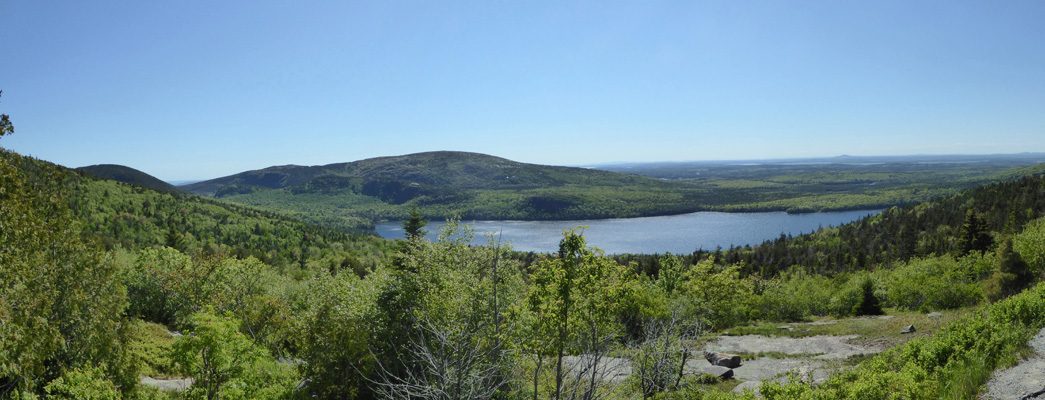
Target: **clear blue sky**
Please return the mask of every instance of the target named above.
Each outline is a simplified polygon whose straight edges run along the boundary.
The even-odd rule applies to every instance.
[[[281,164],[314,165],[433,150],[473,151],[539,164],[576,165],[618,161],[711,160],[850,155],[967,154],[1045,152],[1045,2],[1041,1],[569,1],[306,1],[0,1],[0,113],[10,114],[17,133],[0,139],[0,146],[70,167],[104,163],[125,164],[167,180],[204,179]]]

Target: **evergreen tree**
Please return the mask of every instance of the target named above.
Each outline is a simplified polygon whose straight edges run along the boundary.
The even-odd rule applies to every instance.
[[[966,216],[959,233],[957,244],[959,255],[963,256],[968,254],[972,251],[985,251],[992,245],[992,240],[985,221],[971,209],[966,212]]]
[[[853,306],[854,315],[880,315],[884,314],[878,298],[874,295],[873,284],[872,280],[869,277],[860,282],[861,297],[857,303]]]
[[[182,236],[175,227],[173,222],[168,224],[168,229],[165,236],[165,244],[166,246],[180,251],[184,251],[184,241]]]
[[[996,301],[1018,293],[1029,286],[1033,278],[1028,265],[1022,258],[1019,253],[1013,250],[1012,238],[1006,238],[1000,246],[996,255],[997,263],[997,270],[986,283],[985,294],[989,300]]]
[[[423,219],[422,215],[416,205],[414,205],[409,212],[410,218],[403,222],[403,229],[405,230],[407,239],[411,239],[424,238],[427,233],[427,231],[423,229],[427,224],[428,220]]]

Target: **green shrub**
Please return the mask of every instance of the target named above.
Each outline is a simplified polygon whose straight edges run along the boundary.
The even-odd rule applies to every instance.
[[[1025,225],[1024,230],[1013,238],[1013,245],[1014,249],[1022,258],[1028,264],[1030,273],[1034,276],[1040,278],[1045,271],[1045,217],[1031,222]]]
[[[983,259],[978,252],[958,260],[948,256],[915,259],[900,265],[892,270],[879,272],[884,276],[886,305],[905,310],[916,310],[924,312],[964,307],[977,304],[982,296],[982,291],[976,281],[983,273],[978,271],[985,268]],[[992,265],[985,267],[993,269]]]
[[[95,366],[75,369],[52,381],[44,389],[47,394],[46,398],[61,399],[102,400],[119,400],[123,397],[121,393],[113,383],[107,379],[103,370]]]
[[[835,282],[828,278],[821,275],[811,274],[798,270],[799,271],[785,273],[774,279],[761,280],[761,294],[757,299],[758,303],[756,307],[759,313],[758,318],[765,320],[782,321],[798,321],[812,315],[826,315],[831,314],[831,299],[837,290]]]

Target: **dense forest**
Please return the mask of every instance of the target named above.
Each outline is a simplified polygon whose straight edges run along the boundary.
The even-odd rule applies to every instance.
[[[471,229],[451,222],[436,242],[425,241],[423,207],[406,217],[407,238],[392,242],[297,221],[292,215],[108,180],[3,150],[0,156],[0,389],[2,398],[333,398],[504,399],[727,398],[735,395],[715,388],[716,377],[687,373],[684,367],[706,335],[758,321],[791,321],[906,311],[967,310],[967,316],[927,338],[915,340],[856,364],[817,387],[801,382],[767,384],[761,392],[768,399],[893,398],[900,387],[904,398],[974,397],[992,370],[1013,362],[1027,339],[1045,324],[1045,288],[1034,286],[1045,271],[1045,179],[1032,174],[919,204],[894,208],[851,224],[752,246],[675,256],[605,256],[575,231],[564,232],[557,254],[519,254],[490,237],[484,245],[470,245]],[[141,384],[143,378],[193,378],[186,391],[168,391]],[[610,379],[599,366],[610,358],[629,363],[632,373],[625,379]]]

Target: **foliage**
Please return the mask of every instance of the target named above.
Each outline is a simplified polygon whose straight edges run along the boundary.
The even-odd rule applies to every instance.
[[[107,164],[101,164],[77,168],[77,170],[89,173],[97,176],[103,178],[156,190],[162,192],[180,193],[181,191],[176,187],[159,179],[140,171],[126,166]]]
[[[418,236],[409,236],[401,254],[396,257],[398,269],[395,278],[382,294],[379,304],[388,320],[394,321],[394,325],[404,326],[398,339],[386,333],[379,348],[385,349],[384,356],[377,359],[380,370],[375,382],[375,389],[384,398],[402,398],[477,399],[490,398],[506,387],[510,377],[509,340],[513,327],[505,317],[507,307],[520,297],[520,284],[518,270],[508,259],[509,248],[488,237],[485,246],[469,246],[473,234],[470,227],[461,227],[454,221],[449,221],[442,231],[437,242],[431,243]],[[412,295],[408,301],[388,301],[394,297],[402,297]],[[400,313],[399,318],[390,319],[392,311]],[[411,288],[412,293],[404,293],[402,288]]]
[[[550,398],[597,398],[603,381],[597,366],[620,332],[617,316],[633,290],[628,273],[624,268],[602,256],[600,250],[587,247],[583,236],[573,230],[564,232],[557,257],[544,259],[535,266],[531,279],[533,283],[527,296],[524,320],[528,326],[524,329],[523,348],[538,361],[533,376],[539,375],[542,358],[549,356],[554,357],[555,363],[554,373],[555,385]],[[580,354],[579,366],[563,365],[566,354]],[[537,397],[538,389],[535,381],[533,395]]]
[[[884,314],[878,298],[877,297],[874,292],[873,281],[869,278],[865,278],[859,282],[860,297],[852,309],[853,314],[858,316],[869,315],[880,315]]]
[[[1045,272],[1045,218],[1039,218],[1025,225],[1022,232],[1013,237],[1013,248],[1028,265],[1030,274],[1036,278],[1041,278]]]
[[[978,252],[958,259],[950,256],[932,257],[913,259],[890,270],[881,270],[877,273],[882,283],[884,295],[884,304],[904,310],[916,310],[924,312],[964,307],[977,304],[983,295],[979,282],[987,277],[994,268],[992,253],[985,258]]]
[[[190,319],[193,326],[192,334],[179,337],[172,346],[170,357],[182,373],[195,379],[187,397],[213,399],[222,398],[231,399],[282,398],[288,396],[297,382],[296,375],[291,367],[274,364],[265,349],[255,346],[251,339],[239,331],[240,321],[228,315],[222,317],[214,315],[214,310],[209,307],[202,312],[193,314]]]
[[[418,208],[416,206],[410,209],[409,216],[410,218],[403,222],[403,228],[406,234],[407,239],[423,238],[428,232],[422,228],[427,224],[427,220],[424,220]]]
[[[301,278],[309,274],[325,272],[330,261],[341,261],[351,256],[367,269],[385,261],[392,252],[391,242],[358,234],[371,229],[371,225],[333,225],[341,231],[302,222],[294,217],[271,211],[235,205],[185,194],[158,191],[138,186],[98,178],[94,175],[27,158],[1,149],[0,156],[25,174],[25,179],[43,191],[65,191],[66,206],[79,221],[83,232],[92,236],[109,250],[120,248],[134,250],[169,244],[168,236],[182,243],[176,248],[188,254],[204,253],[209,255],[229,253],[237,258],[245,259],[251,256],[288,274],[295,273]]]
[[[72,370],[55,380],[47,384],[44,389],[47,394],[46,398],[63,399],[102,400],[118,400],[123,398],[119,390],[107,377],[104,371],[97,367],[85,367]]]
[[[971,209],[967,211],[965,219],[960,228],[957,239],[957,251],[959,255],[963,256],[968,254],[973,251],[985,251],[990,247],[992,240],[988,232],[988,228],[982,218]]]
[[[962,256],[958,243],[960,232],[988,232],[988,237],[1018,232],[1029,222],[1045,216],[1045,173],[996,183],[924,203],[887,209],[879,214],[838,227],[821,229],[814,233],[792,237],[784,235],[755,246],[738,247],[714,251],[698,251],[691,257],[695,259],[714,259],[722,265],[743,264],[743,273],[771,277],[795,267],[800,267],[811,273],[834,274],[870,269],[876,266],[908,261],[913,258],[947,254]],[[968,237],[979,237],[983,240],[967,239],[978,248],[983,248],[986,243],[983,235],[977,234]],[[979,221],[963,231],[960,226],[975,220]]]
[[[5,114],[0,114],[0,137],[14,133],[14,129],[13,124],[10,120],[9,115]],[[0,94],[2,94],[2,90],[0,90]]]
[[[133,338],[130,344],[130,351],[134,353],[134,357],[141,362],[141,375],[156,378],[175,376],[174,366],[169,357],[170,349],[175,339],[165,326],[154,323],[141,321],[139,320],[135,327]]]
[[[752,281],[740,277],[740,266],[731,266],[719,269],[715,265],[714,260],[704,260],[691,267],[684,275],[681,291],[687,304],[687,317],[694,318],[703,318],[710,329],[721,329],[749,320],[754,303],[754,287]]]
[[[1019,253],[1014,251],[1011,238],[1006,238],[1001,245],[997,253],[997,270],[985,284],[985,294],[988,300],[995,301],[1018,293],[1030,284],[1033,277],[1030,272],[1028,264],[1021,258]]]
[[[0,236],[0,397],[134,397],[139,360],[148,374],[174,374],[170,361],[199,382],[188,397],[273,398],[292,396],[327,398],[602,398],[629,389],[646,398],[721,398],[729,395],[703,391],[693,379],[678,379],[698,327],[724,328],[757,320],[802,320],[812,316],[874,313],[873,303],[896,310],[943,310],[976,305],[983,297],[999,301],[985,311],[847,371],[817,389],[800,383],[767,385],[766,398],[971,397],[994,368],[1006,364],[1043,320],[1045,288],[1014,294],[1041,276],[1045,202],[1042,176],[1023,177],[918,205],[893,208],[850,225],[772,240],[760,245],[679,256],[604,256],[575,231],[565,233],[557,256],[514,253],[490,237],[486,246],[468,245],[472,232],[452,222],[434,244],[417,235],[395,243],[334,231],[294,220],[312,211],[299,210],[288,215],[102,180],[5,151],[0,152]],[[516,176],[458,191],[437,188],[452,176],[432,176],[422,164],[407,164],[420,184],[385,175],[371,181],[355,176],[297,176],[275,170],[251,178],[274,188],[228,187],[225,198],[319,200],[316,211],[358,200],[371,211],[329,219],[337,225],[398,214],[417,204],[416,223],[467,204],[472,215],[604,215],[684,209],[736,193],[736,206],[786,204],[758,196],[788,187],[807,187],[812,193],[857,175],[854,171],[716,181],[724,190],[712,195],[690,187],[683,190],[662,182],[650,187],[638,177],[615,183],[601,173],[581,174],[591,185],[571,181],[571,171],[516,167]],[[636,386],[605,384],[609,355],[630,357]],[[124,315],[195,331],[172,344],[164,326],[128,320]],[[510,162],[489,170],[442,156],[447,165],[489,173],[514,168]],[[827,208],[855,200],[840,194],[821,204]],[[528,187],[549,177],[561,181],[549,187]],[[307,381],[296,394],[297,368]],[[906,201],[939,191],[904,194]],[[365,166],[380,176],[381,162]]]
[[[119,279],[117,266],[92,243],[81,238],[79,226],[71,216],[62,194],[49,185],[38,184],[17,169],[17,158],[0,160],[0,251],[0,342],[0,396],[9,396],[16,391],[41,393],[48,383],[79,367],[96,366],[125,393],[132,392],[137,376],[134,363],[129,359],[126,344],[131,324],[121,316],[126,305],[126,292]],[[61,175],[46,175],[45,179],[60,181]]]
[[[304,362],[302,369],[304,377],[311,380],[306,390],[321,398],[354,399],[370,396],[366,379],[374,373],[374,356],[370,351],[374,343],[375,332],[379,329],[377,301],[381,288],[387,285],[391,278],[383,268],[363,278],[350,274],[339,274],[335,276],[318,276],[309,282],[302,302],[302,309],[296,323],[294,342],[298,349],[297,354]]]
[[[782,274],[778,277],[773,279],[755,279],[756,287],[760,292],[755,307],[759,319],[777,321],[798,321],[811,316],[819,316],[828,315],[832,313],[830,300],[841,285],[839,277],[832,279],[822,275],[808,273],[803,270],[793,270]]]

